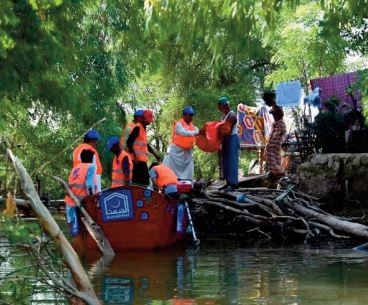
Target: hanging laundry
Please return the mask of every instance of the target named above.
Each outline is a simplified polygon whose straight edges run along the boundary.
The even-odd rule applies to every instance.
[[[321,90],[320,96],[323,103],[331,98],[331,97],[335,97],[339,98],[341,102],[338,108],[342,107],[345,103],[346,104],[353,106],[353,100],[351,96],[347,94],[346,90],[350,85],[354,84],[358,77],[357,72],[350,72],[352,73],[347,73],[335,75],[327,77],[320,78],[314,79],[310,81],[312,89],[319,87]],[[360,93],[358,91],[354,91],[353,94],[355,100],[356,100],[358,108],[359,108],[361,97]]]
[[[239,133],[240,141],[245,144],[257,145],[266,144],[268,140],[272,126],[273,121],[268,112],[267,108],[264,105],[260,108],[254,107],[250,107],[243,104],[239,104],[237,112],[238,120]]]
[[[301,90],[302,90],[300,81],[298,80],[294,80],[296,81],[291,81],[280,83],[276,85],[276,101],[279,106],[288,107],[296,107],[299,105],[301,97]]]
[[[321,91],[319,87],[317,87],[313,89],[312,93],[311,93],[303,99],[305,104],[310,104],[311,106],[319,108],[321,105],[320,91]]]

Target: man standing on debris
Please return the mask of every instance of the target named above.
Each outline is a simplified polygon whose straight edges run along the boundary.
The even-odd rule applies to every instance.
[[[116,187],[126,185],[131,182],[132,176],[133,165],[127,152],[121,149],[118,136],[113,136],[108,138],[106,147],[108,151],[111,151],[115,155],[113,159],[112,170],[112,182],[111,187]]]
[[[133,154],[133,174],[132,181],[133,183],[147,186],[149,183],[149,173],[147,164],[148,158],[148,152],[152,153],[159,161],[159,157],[150,146],[147,141],[147,134],[146,127],[154,121],[153,114],[151,110],[144,110],[143,116],[137,118],[138,122],[132,130],[127,140],[127,146],[130,153]]]
[[[80,154],[80,162],[73,168],[68,181],[68,186],[79,201],[82,201],[86,196],[94,194],[97,190],[96,169],[93,163],[94,157],[94,151],[85,149],[83,149]],[[64,200],[66,204],[66,214],[67,222],[70,227],[71,234],[74,236],[79,233],[79,226],[77,212],[75,204],[71,197],[68,195],[66,195]]]
[[[97,189],[99,191],[101,191],[101,182],[102,166],[100,160],[99,155],[96,149],[97,142],[100,138],[100,134],[94,129],[90,129],[85,135],[83,143],[79,144],[75,149],[73,152],[73,168],[78,165],[81,161],[81,154],[82,150],[89,150],[93,151],[94,155],[93,164],[94,164],[96,169]]]
[[[284,170],[281,164],[281,155],[280,155],[283,138],[286,133],[286,128],[285,124],[283,120],[284,114],[282,108],[275,103],[276,96],[273,91],[269,91],[264,93],[262,97],[266,104],[268,106],[272,108],[270,112],[273,115],[274,121],[269,141],[266,146],[265,155],[265,159],[267,163],[270,174],[272,178],[281,178],[284,174]]]
[[[172,169],[172,170],[180,180],[193,180],[194,168],[193,157],[192,153],[196,138],[196,136],[199,132],[198,128],[193,125],[192,121],[195,114],[194,109],[190,106],[186,106],[182,112],[182,118],[173,124],[172,132],[172,136],[171,143],[168,149],[168,153],[163,160],[163,164]]]
[[[224,123],[224,127],[229,127],[230,132],[227,134],[223,134],[221,157],[221,165],[226,183],[225,191],[230,191],[238,187],[238,173],[239,151],[240,142],[239,141],[237,122],[237,117],[235,113],[230,110],[230,103],[227,97],[225,96],[218,99],[218,110],[223,113],[221,119]]]

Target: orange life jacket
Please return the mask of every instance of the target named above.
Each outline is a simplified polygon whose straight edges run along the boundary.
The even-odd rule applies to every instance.
[[[145,127],[141,123],[137,123],[132,130],[137,126],[138,126],[140,131],[138,136],[135,140],[133,144],[133,148],[135,157],[134,156],[134,161],[140,161],[147,162],[148,160],[148,152],[147,139],[147,135]]]
[[[102,174],[102,167],[99,156],[97,150],[90,145],[86,143],[80,143],[73,152],[73,168],[79,164],[80,162],[81,164],[80,155],[83,150],[90,150],[94,152],[94,155],[96,159],[97,172],[98,176]]]
[[[164,165],[159,165],[155,166],[152,168],[156,171],[157,175],[156,181],[157,185],[159,188],[163,188],[171,184],[176,184],[178,183],[178,179],[174,172],[168,167]]]
[[[74,167],[69,177],[68,184],[69,187],[73,193],[80,201],[88,195],[88,193],[86,187],[86,181],[87,173],[88,169],[91,164],[92,163],[80,163]],[[64,199],[67,205],[74,206],[75,204],[71,197],[67,194]],[[96,180],[96,176],[94,180],[95,187],[97,183]]]
[[[113,162],[112,175],[112,182],[111,187],[115,187],[122,186],[129,183],[131,181],[132,177],[132,173],[133,165],[128,153],[123,150],[122,150],[119,156],[118,157],[114,156]],[[125,157],[128,157],[129,163],[129,173],[124,173],[122,166],[123,161]]]
[[[194,149],[193,148],[193,147],[196,141],[196,137],[194,136],[185,136],[175,133],[175,127],[177,123],[181,123],[184,129],[190,131],[195,131],[195,126],[191,123],[187,124],[184,120],[185,119],[181,119],[178,121],[174,122],[173,128],[172,131],[172,143],[186,150]]]

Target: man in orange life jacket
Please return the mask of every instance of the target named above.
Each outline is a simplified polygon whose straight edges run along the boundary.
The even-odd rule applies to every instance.
[[[128,152],[127,141],[128,138],[132,130],[139,121],[139,118],[143,117],[144,113],[144,110],[140,109],[141,110],[136,110],[134,114],[133,121],[128,123],[127,124],[123,130],[120,140],[120,145],[122,149]]]
[[[147,163],[148,159],[148,154],[149,152],[155,155],[156,159],[160,159],[150,146],[147,141],[147,136],[146,127],[154,121],[153,115],[152,111],[148,110],[144,110],[143,117],[138,117],[138,122],[132,130],[127,140],[127,146],[129,151],[133,156],[133,173],[132,182],[136,184],[145,185],[147,186],[149,183],[149,175]]]
[[[96,149],[97,142],[100,138],[100,134],[95,129],[91,129],[85,134],[84,141],[84,142],[78,145],[73,152],[73,168],[78,164],[81,162],[81,153],[84,149],[93,151],[94,152],[94,156],[93,163],[95,166],[96,170],[97,190],[101,192],[101,182],[102,166],[100,160],[99,155]]]
[[[168,167],[162,164],[160,165],[155,162],[151,164],[149,172],[153,185],[157,187],[164,192],[165,195],[175,200],[180,200],[180,194],[177,189],[178,179],[174,172]]]
[[[170,145],[168,149],[168,152],[163,161],[163,164],[172,169],[177,176],[181,180],[193,180],[194,166],[192,152],[194,144],[195,144],[196,136],[199,132],[198,128],[194,126],[192,122],[195,112],[191,106],[186,106],[183,110],[182,115],[183,113],[182,119],[174,123],[172,133],[172,140]]]
[[[73,168],[68,181],[68,185],[71,190],[76,197],[81,201],[88,195],[91,195],[95,193],[97,188],[96,183],[96,171],[95,166],[93,163],[94,156],[94,152],[90,150],[83,149],[80,154],[80,162]],[[66,204],[66,218],[72,234],[74,236],[79,233],[79,226],[77,212],[75,204],[71,197],[67,194],[64,199]]]
[[[111,187],[116,187],[126,185],[131,182],[132,176],[133,165],[127,152],[121,149],[119,142],[119,137],[113,136],[108,138],[106,148],[114,154],[112,169],[112,182]]]

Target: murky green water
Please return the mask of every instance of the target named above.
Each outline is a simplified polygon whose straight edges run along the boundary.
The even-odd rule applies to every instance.
[[[218,240],[205,240],[198,249],[174,249],[157,252],[140,252],[120,254],[110,263],[103,262],[91,253],[83,259],[96,290],[105,304],[271,304],[287,304],[339,305],[368,304],[368,253],[361,253],[350,250],[310,249],[306,246],[280,247],[262,247],[250,245],[240,245],[232,241]]]
[[[282,304],[297,305],[355,305],[368,304],[368,253],[358,252],[348,249],[313,249],[305,245],[289,246],[272,245],[268,243],[246,244],[227,239],[204,239],[197,249],[181,247],[157,252],[128,252],[119,254],[110,262],[101,260],[98,252],[87,251],[81,258],[98,295],[105,305],[130,304],[170,304],[175,305],[206,304],[242,304],[246,305],[257,304],[277,305]],[[34,305],[64,303],[55,301],[53,293],[48,291],[47,287],[39,292],[35,291],[28,304]],[[0,274],[12,270],[7,262],[1,262],[0,267]],[[58,217],[58,221],[65,228],[64,217]],[[0,254],[6,255],[6,246],[2,245]]]

